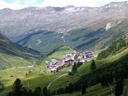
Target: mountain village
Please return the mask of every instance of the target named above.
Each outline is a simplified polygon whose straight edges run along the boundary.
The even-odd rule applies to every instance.
[[[47,67],[46,67],[49,71],[54,72],[58,69],[57,68],[64,66],[67,66],[71,64],[73,65],[75,63],[79,63],[80,62],[84,64],[86,62],[88,62],[94,58],[98,57],[97,56],[94,52],[88,51],[82,51],[78,52],[74,51],[73,53],[69,52],[71,53],[64,53],[62,61],[59,61],[55,59],[51,59],[50,61],[45,61],[45,64],[47,64]]]

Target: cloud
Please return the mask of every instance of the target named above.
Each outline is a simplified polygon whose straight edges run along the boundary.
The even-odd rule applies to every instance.
[[[119,2],[128,1],[128,0],[98,0],[99,7],[100,6],[102,6],[111,2]]]
[[[15,2],[10,3],[3,1],[5,0],[0,0],[0,9],[7,8],[16,9],[20,9],[31,6],[40,7],[51,6],[58,7],[62,7],[70,5],[78,6],[78,7],[82,6],[86,6],[95,7],[101,6],[108,3],[112,2],[125,1],[123,0],[42,0],[42,3],[38,4],[38,1],[40,0],[22,0],[24,1],[20,0],[16,0]],[[128,0],[124,0],[127,1],[128,1]]]
[[[29,6],[25,4],[23,4],[22,5],[20,0],[16,0],[16,1],[12,3],[8,3],[3,0],[0,0],[0,9],[6,8],[17,9],[21,9]]]
[[[37,0],[24,0],[24,3],[27,4],[33,4],[37,2]]]
[[[39,7],[44,6],[51,6],[58,7],[62,7],[70,5],[79,6],[77,7],[84,6],[96,7],[103,6],[105,4],[112,2],[126,1],[128,1],[128,0],[43,0],[45,1],[41,4],[36,5]]]
[[[92,6],[93,7],[98,6],[98,2],[97,1],[99,0],[44,0],[44,3],[43,1],[42,6],[56,6],[61,7],[70,5],[79,6]]]
[[[127,1],[128,1],[128,0],[43,0],[45,1],[41,4],[35,5],[37,7],[54,6],[55,7],[62,7],[70,5],[73,5],[78,7],[82,6],[97,7],[102,6],[108,3],[112,2]]]

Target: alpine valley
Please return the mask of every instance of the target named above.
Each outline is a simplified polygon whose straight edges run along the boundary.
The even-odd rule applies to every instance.
[[[72,5],[64,7],[54,7],[50,6],[46,7],[29,7],[18,10],[14,10],[7,8],[0,10],[0,96],[128,96],[128,10],[128,2],[126,1],[124,2],[112,2],[103,6],[99,7],[77,7]]]

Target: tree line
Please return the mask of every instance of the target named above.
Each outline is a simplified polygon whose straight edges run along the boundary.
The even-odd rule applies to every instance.
[[[4,85],[0,80],[0,92],[1,92],[5,89]]]
[[[16,79],[13,86],[13,91],[8,94],[7,96],[51,96],[50,92],[47,90],[47,87],[44,87],[42,91],[41,87],[36,87],[34,91],[33,91],[30,89],[28,90],[24,87],[23,86],[20,79]]]
[[[69,75],[74,75],[77,71],[77,69],[84,63],[79,62],[78,63],[74,63],[74,66],[73,64],[71,72],[69,72]]]
[[[127,55],[123,57],[119,60],[112,63],[107,66],[100,68],[98,68],[97,70],[96,65],[94,60],[92,60],[92,62],[90,66],[90,70],[93,70],[87,74],[83,76],[77,81],[75,83],[71,83],[65,88],[60,88],[54,93],[58,94],[71,93],[77,91],[81,91],[82,94],[85,94],[86,93],[86,89],[91,86],[93,86],[97,84],[101,83],[102,86],[109,86],[113,84],[115,82],[116,84],[115,89],[114,93],[115,91],[115,96],[121,96],[121,95],[123,92],[123,88],[125,79],[128,78],[128,69],[127,71],[128,67],[128,55]]]
[[[100,53],[99,54],[97,58],[97,59],[101,59],[106,58],[111,55],[113,55],[119,51],[123,48],[124,48],[128,46],[128,42],[123,39],[120,39],[112,43],[109,47],[110,48],[108,48]]]

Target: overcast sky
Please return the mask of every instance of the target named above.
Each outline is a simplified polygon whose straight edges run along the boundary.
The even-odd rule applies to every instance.
[[[111,2],[117,2],[124,1],[128,1],[128,0],[0,0],[0,9],[7,8],[16,9],[20,9],[31,6],[40,7],[51,6],[58,7],[62,7],[70,5],[79,6],[77,7],[83,6],[98,7]]]

